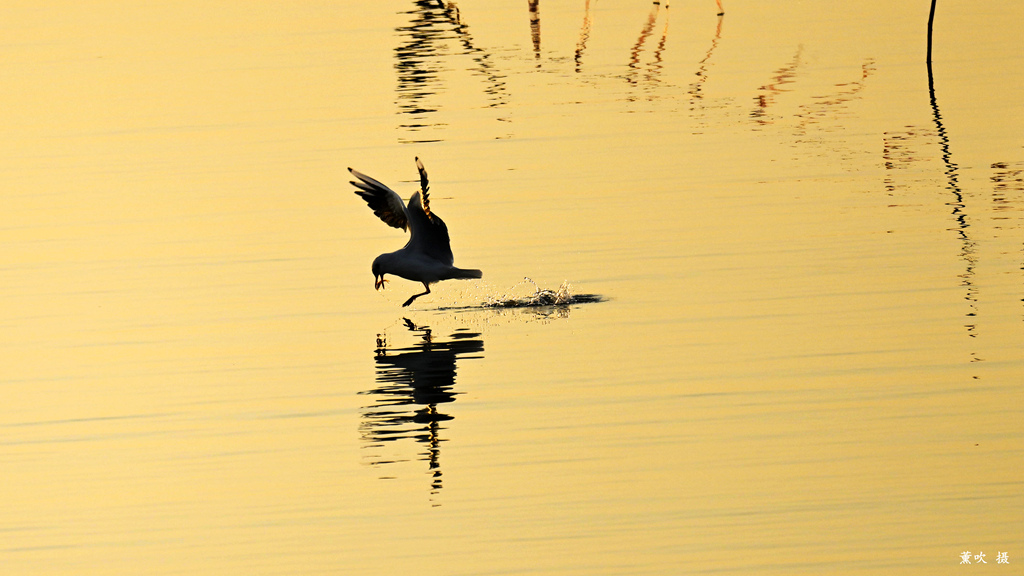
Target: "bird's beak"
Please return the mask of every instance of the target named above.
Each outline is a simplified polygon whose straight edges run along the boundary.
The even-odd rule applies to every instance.
[[[382,274],[380,277],[375,279],[375,290],[379,290],[384,287],[386,281],[383,276]]]

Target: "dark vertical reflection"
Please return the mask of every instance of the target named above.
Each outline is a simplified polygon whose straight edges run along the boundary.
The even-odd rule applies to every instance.
[[[930,88],[932,88],[932,55],[932,46],[933,28],[936,5],[936,0],[931,0],[929,16],[927,27],[927,41],[926,62],[928,70]]]
[[[528,4],[530,20],[531,37],[533,46],[534,55],[537,62],[537,67],[540,68],[541,50],[541,34],[540,27],[539,0],[528,0]]]
[[[442,67],[440,57],[443,52],[441,45],[449,30],[446,25],[448,21],[444,8],[439,8],[433,1],[417,0],[415,9],[407,13],[413,16],[410,25],[395,30],[405,41],[394,50],[397,60],[395,65],[398,77],[398,104],[400,113],[409,115],[411,118],[401,127],[411,129],[421,128],[426,116],[437,111],[436,105],[429,103],[430,98],[440,90]]]
[[[438,96],[445,91],[445,77],[453,72],[456,57],[467,56],[471,59],[467,70],[485,80],[483,91],[489,101],[488,106],[497,107],[507,103],[505,76],[497,70],[492,54],[477,46],[456,5],[438,0],[414,0],[414,9],[404,12],[410,16],[410,24],[396,28],[399,44],[395,50],[397,79],[397,103],[399,114],[405,119],[399,127],[410,132],[417,132],[429,127],[441,127],[446,124],[434,118],[441,108]],[[438,142],[438,138],[405,138],[402,142]]]
[[[429,326],[417,326],[406,318],[405,327],[419,338],[419,343],[403,348],[390,347],[384,334],[378,335],[374,351],[376,367],[376,387],[360,393],[372,397],[373,404],[362,409],[360,432],[365,448],[372,450],[384,449],[394,442],[411,441],[420,447],[415,458],[387,458],[378,454],[369,458],[369,464],[375,466],[414,459],[427,462],[431,477],[431,490],[434,495],[442,488],[442,473],[440,459],[443,427],[441,423],[455,418],[442,411],[444,405],[454,402],[458,393],[455,389],[458,359],[482,358],[483,344],[479,333],[460,330],[443,339],[435,338]]]
[[[959,183],[959,167],[952,159],[950,140],[943,122],[936,94],[932,62],[933,27],[936,5],[936,0],[932,0],[928,21],[926,62],[930,103],[933,119],[938,136],[947,184],[946,188],[953,196],[953,201],[947,203],[952,209],[952,214],[957,224],[955,230],[960,242],[960,257],[964,264],[964,272],[959,275],[966,290],[965,298],[969,306],[965,327],[970,338],[976,337],[977,324],[975,319],[978,311],[978,289],[974,281],[977,264],[976,242],[970,236],[970,225],[963,193]],[[972,351],[972,361],[982,360]]]

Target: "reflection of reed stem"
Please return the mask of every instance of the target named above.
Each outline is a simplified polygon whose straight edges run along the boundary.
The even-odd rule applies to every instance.
[[[963,199],[963,194],[958,181],[958,165],[952,161],[948,135],[943,123],[936,95],[932,65],[932,34],[936,0],[932,0],[928,24],[926,65],[927,69],[930,103],[933,114],[933,118],[939,138],[943,161],[946,167],[945,171],[949,184],[948,188],[956,197],[956,203],[954,203],[954,213],[962,230],[968,226],[963,211],[964,206]]]
[[[576,66],[575,70],[578,74],[581,70],[581,62],[583,53],[586,47],[586,43],[589,38],[591,27],[590,0],[586,0],[585,7],[585,11],[583,23],[580,34],[575,53],[575,62]]]
[[[936,0],[932,0],[928,19],[926,62],[930,103],[938,136],[949,189],[956,198],[955,202],[947,204],[953,207],[952,213],[958,224],[957,232],[961,240],[961,258],[965,264],[964,274],[959,275],[967,292],[965,299],[969,302],[970,310],[967,314],[969,321],[965,326],[970,337],[976,337],[977,323],[973,320],[977,315],[978,288],[974,283],[973,278],[977,261],[975,243],[968,233],[969,226],[963,192],[958,181],[958,165],[952,161],[948,134],[944,126],[936,96],[932,63],[933,26],[936,4]],[[981,360],[972,355],[972,362]]]
[[[698,62],[698,68],[695,74],[697,80],[690,85],[689,95],[691,96],[691,105],[703,98],[702,89],[703,83],[707,81],[707,77],[709,66],[709,62],[720,40],[721,36],[723,19],[720,14],[717,22],[715,34],[712,40],[711,45],[705,54],[704,58]]]
[[[657,19],[660,3],[655,1],[653,5],[647,21],[645,25],[642,29],[637,41],[631,51],[631,55],[629,65],[630,73],[625,80],[631,84],[636,84],[636,80],[634,76],[639,66],[640,55],[646,40],[650,37]]]
[[[936,4],[936,0],[931,0],[930,10],[927,28],[927,50],[926,61],[928,69],[929,83],[930,88],[932,88],[931,80],[932,78],[931,70],[932,56],[932,43],[933,27]]]

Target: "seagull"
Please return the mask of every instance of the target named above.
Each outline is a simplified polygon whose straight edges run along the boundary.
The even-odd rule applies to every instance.
[[[421,190],[414,193],[406,206],[398,194],[380,182],[349,167],[350,173],[358,180],[350,181],[357,188],[356,192],[382,221],[392,227],[410,231],[410,239],[404,247],[396,251],[379,255],[372,263],[372,272],[375,278],[375,289],[384,288],[385,274],[391,274],[424,284],[425,292],[411,296],[402,306],[407,307],[417,298],[430,293],[430,284],[449,279],[473,279],[482,277],[482,271],[475,269],[463,269],[455,267],[447,227],[437,214],[431,213],[428,193],[429,183],[427,173],[421,161],[416,157],[416,164],[420,175]]]

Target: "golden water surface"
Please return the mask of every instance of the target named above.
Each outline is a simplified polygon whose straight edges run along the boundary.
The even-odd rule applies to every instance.
[[[926,65],[928,2],[724,2],[724,16],[712,0],[655,4],[622,0],[386,2],[17,2],[2,9],[0,129],[0,574],[186,574],[908,574],[1017,573],[1024,560],[1024,63],[1024,2],[938,1],[931,68]],[[369,262],[406,242],[351,193],[349,165],[409,196],[418,187],[415,155],[431,174],[431,208],[448,223],[457,265],[484,270],[482,281],[443,282],[407,309],[399,305],[422,287],[396,277],[375,293]],[[596,296],[565,305],[491,309],[486,303],[560,288]]]

